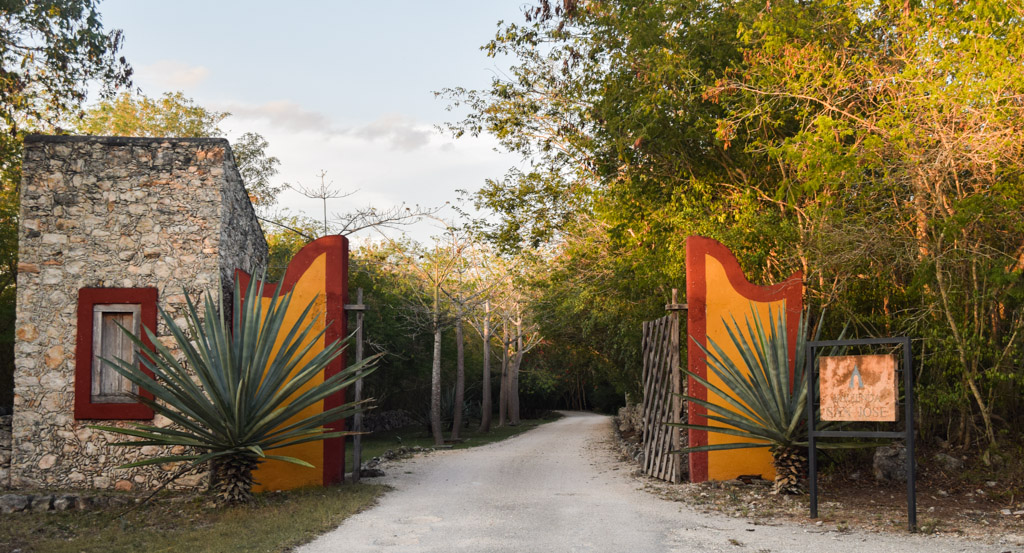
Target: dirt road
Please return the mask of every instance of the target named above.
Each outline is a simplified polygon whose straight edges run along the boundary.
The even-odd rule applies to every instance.
[[[341,527],[296,550],[300,553],[413,552],[700,552],[759,553],[990,552],[1020,551],[1015,547],[922,536],[827,531],[812,525],[754,525],[744,520],[697,513],[683,504],[661,500],[639,489],[643,485],[627,474],[633,468],[617,460],[611,446],[611,419],[587,413],[569,413],[567,417],[505,441],[474,449],[437,453],[389,465],[384,482],[396,487],[376,507],[348,519]]]

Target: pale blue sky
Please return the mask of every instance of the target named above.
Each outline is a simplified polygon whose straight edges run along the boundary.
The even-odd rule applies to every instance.
[[[359,192],[330,206],[333,211],[368,205],[384,208],[401,203],[437,205],[456,200],[456,189],[478,189],[486,178],[498,178],[519,159],[494,152],[491,139],[453,141],[432,128],[456,116],[445,111],[446,102],[433,97],[433,91],[455,86],[482,88],[501,70],[503,61],[489,58],[478,48],[494,36],[498,20],[520,21],[522,0],[313,2],[104,0],[100,5],[105,27],[123,29],[125,36],[124,54],[136,69],[136,83],[150,97],[178,89],[205,107],[234,113],[222,126],[232,139],[249,130],[261,133],[270,143],[270,153],[281,159],[280,181],[313,184],[322,169],[338,187]],[[283,195],[282,204],[314,213],[315,204],[294,194]],[[413,234],[423,241],[431,231],[422,227]]]

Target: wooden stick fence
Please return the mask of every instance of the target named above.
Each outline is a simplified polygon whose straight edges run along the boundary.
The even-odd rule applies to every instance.
[[[669,426],[669,423],[679,423],[682,419],[683,400],[680,396],[683,392],[681,373],[679,366],[680,357],[679,330],[679,311],[686,310],[686,305],[677,303],[677,290],[673,289],[671,303],[665,306],[670,313],[664,317],[643,323],[643,388],[644,392],[642,410],[644,466],[645,473],[653,477],[676,483],[681,482],[686,469],[681,453],[670,453],[681,448],[681,433],[678,427]]]

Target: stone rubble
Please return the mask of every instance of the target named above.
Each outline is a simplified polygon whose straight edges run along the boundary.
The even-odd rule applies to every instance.
[[[48,494],[44,493],[39,494],[11,493],[0,495],[0,514],[7,514],[23,512],[57,512],[73,510],[85,511],[110,507],[126,506],[142,500],[138,498],[115,496],[92,495],[68,493]]]
[[[934,461],[944,470],[952,472],[962,470],[964,466],[963,460],[957,458],[947,454],[939,452],[934,455]]]
[[[396,449],[391,449],[387,450],[380,456],[369,459],[363,465],[360,475],[363,476],[365,471],[376,469],[387,461],[409,457],[417,453],[435,452],[437,448],[414,446],[403,446]]]
[[[907,481],[907,453],[905,445],[899,441],[892,444],[876,448],[873,457],[873,473],[876,481],[900,483]]]
[[[9,487],[10,481],[10,469],[12,454],[12,421],[13,417],[9,415],[0,416],[0,490]]]
[[[618,415],[613,422],[614,432],[620,453],[627,459],[635,463],[642,468],[644,464],[644,455],[642,441],[642,414],[640,405],[629,405],[619,409]]]

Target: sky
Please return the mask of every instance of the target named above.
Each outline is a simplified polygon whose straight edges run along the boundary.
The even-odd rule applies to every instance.
[[[333,187],[352,195],[328,202],[328,211],[341,213],[368,206],[384,209],[402,204],[438,207],[459,201],[459,190],[477,191],[487,178],[498,178],[521,161],[517,156],[495,151],[496,142],[490,137],[454,139],[435,127],[458,120],[461,112],[447,112],[448,102],[433,93],[447,87],[485,88],[495,76],[505,76],[506,61],[489,58],[479,48],[495,35],[498,21],[521,21],[522,0],[430,1],[336,1],[104,0],[99,6],[105,28],[125,31],[123,54],[135,68],[135,85],[151,98],[179,90],[205,108],[232,113],[220,126],[232,141],[244,132],[257,132],[269,141],[268,153],[281,159],[276,184],[319,185],[322,170]],[[281,206],[319,217],[322,205],[288,190],[278,198]],[[410,229],[410,236],[423,242],[440,232],[433,221]],[[356,237],[378,238],[371,230]]]

